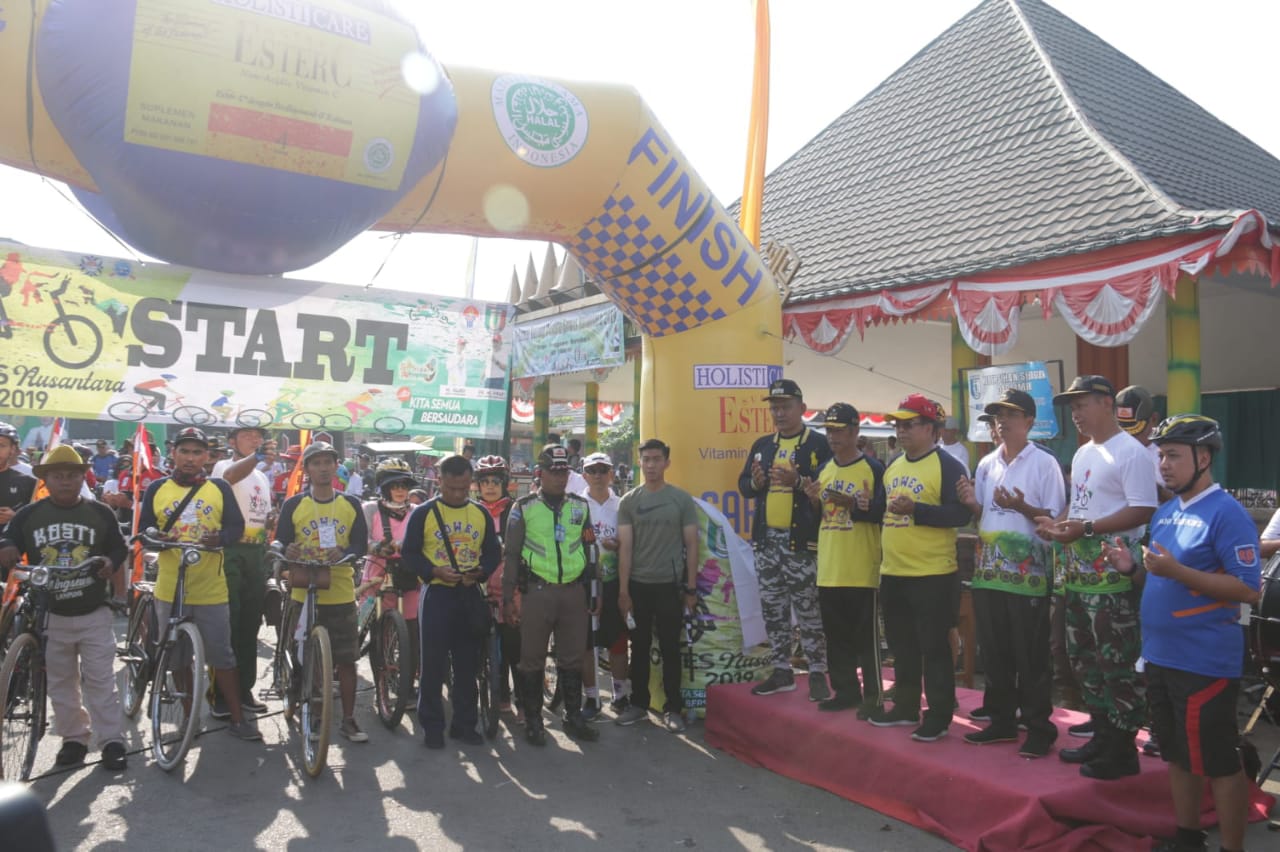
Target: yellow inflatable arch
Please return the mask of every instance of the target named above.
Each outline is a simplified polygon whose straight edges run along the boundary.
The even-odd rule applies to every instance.
[[[781,364],[781,308],[779,292],[764,262],[635,91],[621,86],[567,81],[457,67],[445,69],[456,96],[458,123],[445,159],[375,226],[379,229],[539,239],[561,243],[645,334],[640,406],[642,438],[661,437],[674,447],[670,480],[720,506],[728,515],[743,517],[735,482],[753,437],[771,428],[762,392]],[[30,38],[49,2],[5,4],[5,29],[0,32],[0,111],[12,119],[0,124],[0,162],[35,171],[85,189],[97,189],[46,112],[35,72]]]

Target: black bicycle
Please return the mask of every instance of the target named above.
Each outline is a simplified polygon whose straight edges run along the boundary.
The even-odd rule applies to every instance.
[[[47,678],[46,661],[48,617],[56,578],[60,576],[80,576],[96,570],[103,562],[103,557],[92,557],[74,566],[41,565],[12,569],[26,594],[14,617],[19,631],[6,652],[0,670],[0,705],[3,709],[3,723],[0,727],[0,779],[29,781],[38,745],[47,729]]]

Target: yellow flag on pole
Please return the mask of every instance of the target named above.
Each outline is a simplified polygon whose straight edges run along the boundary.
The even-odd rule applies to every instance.
[[[768,0],[754,0],[755,24],[755,46],[751,109],[749,124],[746,169],[740,209],[740,229],[752,244],[759,248],[767,146],[769,107],[769,82],[770,26]]]

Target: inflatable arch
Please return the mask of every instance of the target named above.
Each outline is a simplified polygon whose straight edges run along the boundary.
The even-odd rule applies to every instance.
[[[735,516],[742,512],[735,481],[753,437],[771,428],[763,390],[781,362],[780,294],[763,261],[635,91],[626,87],[550,79],[467,68],[441,68],[423,52],[414,29],[379,0],[33,0],[0,11],[0,112],[22,119],[0,124],[0,162],[69,182],[101,219],[141,250],[176,263],[249,275],[309,265],[364,228],[539,239],[561,243],[645,334],[640,434],[661,437],[674,446],[671,479]],[[426,81],[409,89],[415,70]],[[298,251],[275,250],[294,241]]]

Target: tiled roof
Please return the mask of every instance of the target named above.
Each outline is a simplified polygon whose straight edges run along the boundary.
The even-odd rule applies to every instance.
[[[763,239],[785,242],[794,248],[803,264],[791,285],[790,304],[983,272],[1168,234],[1226,227],[1239,211],[1256,207],[1273,226],[1280,222],[1280,162],[1093,34],[1039,0],[986,0],[935,40],[767,177],[762,224]]]

